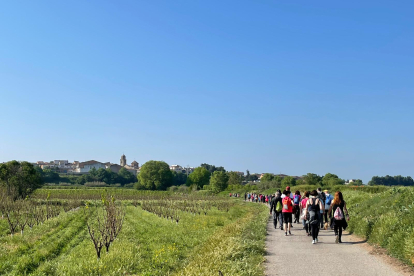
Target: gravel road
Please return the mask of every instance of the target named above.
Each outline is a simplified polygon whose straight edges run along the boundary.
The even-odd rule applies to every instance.
[[[318,244],[313,245],[311,237],[306,236],[301,224],[294,224],[292,231],[292,235],[285,237],[284,232],[279,229],[274,229],[271,219],[269,221],[268,228],[268,235],[266,239],[266,275],[271,276],[282,275],[280,276],[291,275],[346,276],[355,275],[371,276],[372,275],[378,276],[385,275],[389,276],[406,275],[400,273],[396,268],[384,262],[381,258],[369,253],[365,246],[361,246],[365,241],[358,240],[347,234],[343,235],[342,240],[343,244],[335,244],[334,232],[330,230],[321,230],[319,236],[319,240]]]

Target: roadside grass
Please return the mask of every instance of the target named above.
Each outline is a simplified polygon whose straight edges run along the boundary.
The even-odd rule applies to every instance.
[[[376,244],[386,249],[390,255],[399,259],[410,265],[414,265],[414,189],[410,187],[395,187],[379,193],[372,194],[354,191],[348,191],[344,192],[344,197],[350,212],[351,219],[349,222],[349,231],[365,238],[372,244]]]

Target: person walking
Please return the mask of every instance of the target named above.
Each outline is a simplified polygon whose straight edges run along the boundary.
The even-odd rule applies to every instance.
[[[270,205],[270,214],[274,215],[273,216],[273,224],[275,229],[277,229],[277,221],[279,221],[280,229],[283,230],[283,225],[282,208],[282,204],[281,193],[279,189],[275,194],[275,197],[271,200]]]
[[[310,192],[308,191],[306,191],[299,205],[299,209],[301,210],[301,215],[303,227],[309,237],[310,233],[309,225],[306,218],[306,204],[309,198]]]
[[[334,198],[329,192],[328,190],[324,190],[325,196],[325,210],[324,214],[325,224],[327,223],[329,228],[330,223],[328,219],[328,211],[330,208],[332,201]]]
[[[310,227],[312,238],[312,244],[316,244],[318,241],[319,228],[320,216],[320,210],[324,209],[323,208],[323,205],[321,201],[318,196],[318,192],[314,189],[310,194],[310,199],[307,201],[306,206],[306,215],[309,217],[308,222]]]
[[[299,206],[301,201],[301,198],[300,191],[297,190],[295,193],[293,201],[294,205],[294,209],[295,217],[294,223],[300,223],[300,216],[301,210]]]
[[[349,220],[349,215],[348,211],[346,207],[346,202],[344,201],[342,193],[339,191],[337,191],[328,212],[331,218],[331,212],[333,212],[333,220],[335,236],[335,243],[342,243],[341,236],[342,238],[342,228],[347,224],[346,220]]]
[[[321,188],[319,187],[317,190],[319,200],[320,200],[322,207],[320,210],[319,215],[319,217],[320,229],[324,229],[324,220],[325,204],[326,196],[325,198],[325,193],[323,193]]]
[[[293,203],[290,197],[290,191],[286,190],[288,191],[283,191],[285,192],[285,196],[282,201],[283,207],[282,211],[283,215],[284,228],[285,232],[285,235],[286,237],[288,232],[290,236],[291,235],[292,219],[293,207]]]

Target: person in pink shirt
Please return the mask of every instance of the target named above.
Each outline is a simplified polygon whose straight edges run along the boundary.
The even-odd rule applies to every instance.
[[[309,198],[310,191],[306,191],[299,205],[300,211],[301,211],[301,215],[303,227],[305,229],[308,236],[310,235],[309,230],[309,226],[306,220],[306,216],[304,216],[305,212],[306,205]]]

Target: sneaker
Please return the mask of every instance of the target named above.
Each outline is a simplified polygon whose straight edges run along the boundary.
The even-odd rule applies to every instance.
[[[316,238],[315,241],[315,243],[318,243],[318,238]]]
[[[289,235],[291,235],[291,231],[289,231]]]
[[[315,244],[315,240],[312,240],[312,244]]]
[[[340,243],[339,242],[339,236],[336,236],[335,241],[336,244]]]

